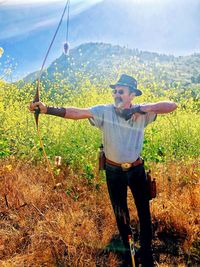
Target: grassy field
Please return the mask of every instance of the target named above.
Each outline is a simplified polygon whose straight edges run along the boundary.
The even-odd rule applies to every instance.
[[[121,266],[120,252],[109,249],[114,241],[119,244],[119,238],[112,209],[109,200],[105,183],[102,180],[103,175],[96,172],[91,184],[87,178],[81,178],[71,167],[61,166],[55,182],[61,185],[55,189],[49,175],[44,166],[37,166],[19,161],[1,161],[0,172],[1,176],[0,185],[1,194],[0,217],[0,266],[104,266]],[[199,211],[200,201],[198,176],[199,172],[199,162],[193,160],[187,163],[182,161],[178,162],[151,164],[153,177],[157,179],[158,194],[157,198],[151,201],[151,205],[154,233],[154,255],[161,266],[198,266],[200,258],[199,251]],[[129,193],[129,204],[131,212],[131,222],[135,229],[135,239],[138,240],[138,222],[134,205],[131,195]]]

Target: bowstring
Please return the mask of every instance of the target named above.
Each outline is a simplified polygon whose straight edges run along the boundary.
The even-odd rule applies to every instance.
[[[67,8],[69,4],[69,0],[66,3],[65,7],[62,14],[61,18],[55,32],[51,42],[48,49],[44,59],[43,62],[41,69],[39,74],[38,83],[40,83],[40,81],[43,69],[45,64],[50,51],[55,39],[59,29],[62,23],[63,19],[64,16]],[[69,7],[68,10],[69,12]],[[69,16],[68,17],[69,19]]]
[[[66,38],[66,42],[68,42],[69,30],[69,18],[70,4],[70,0],[68,0],[68,4],[67,17],[67,25]]]

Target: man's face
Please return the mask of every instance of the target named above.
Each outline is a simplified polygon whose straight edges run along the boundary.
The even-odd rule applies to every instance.
[[[116,86],[114,90],[113,88],[113,96],[116,108],[130,108],[131,102],[135,95],[135,93],[129,91],[129,87],[127,86]]]

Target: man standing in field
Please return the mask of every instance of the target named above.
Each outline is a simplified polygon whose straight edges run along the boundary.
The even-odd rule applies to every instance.
[[[177,106],[174,102],[164,101],[155,103],[141,104],[143,105],[132,104],[132,100],[137,96],[139,96],[143,93],[137,88],[137,82],[133,77],[123,74],[117,83],[109,86],[113,89],[112,96],[113,94],[114,104],[99,105],[88,108],[78,108],[74,107],[62,108],[50,107],[40,102],[30,104],[30,111],[32,112],[39,107],[40,113],[58,116],[68,119],[88,119],[92,125],[97,127],[103,132],[103,143],[106,159],[106,176],[108,191],[116,219],[117,225],[125,248],[129,251],[128,235],[131,235],[129,211],[127,204],[127,188],[129,187],[133,195],[139,219],[140,227],[140,250],[142,266],[147,267],[153,266],[152,248],[151,249],[152,237],[152,228],[146,177],[144,167],[144,163],[140,156],[142,148],[144,135],[144,128],[156,119],[157,114],[169,113],[175,110]]]

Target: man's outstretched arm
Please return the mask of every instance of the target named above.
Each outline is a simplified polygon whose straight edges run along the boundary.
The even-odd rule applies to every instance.
[[[161,102],[154,103],[144,104],[140,105],[140,110],[144,112],[153,112],[157,114],[160,114],[169,113],[173,111],[177,108],[177,104],[175,102],[167,101],[159,101]]]
[[[76,120],[81,119],[93,118],[91,111],[87,108],[78,108],[74,107],[64,108],[60,108],[48,106],[41,102],[34,102],[36,103],[31,102],[29,108],[29,110],[33,113],[39,107],[41,115],[42,114],[46,114],[63,117],[63,118]]]
[[[71,108],[66,108],[65,118],[70,119],[78,120],[79,119],[86,119],[91,118],[93,117],[91,111],[87,108],[83,108],[69,107]]]

